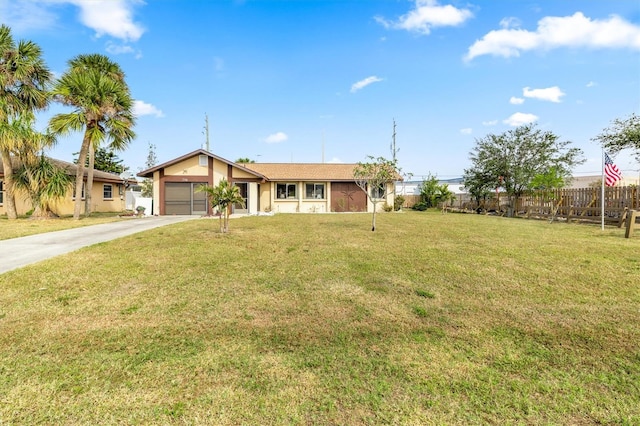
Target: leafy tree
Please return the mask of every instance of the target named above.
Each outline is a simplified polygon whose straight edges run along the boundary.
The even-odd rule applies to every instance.
[[[368,162],[359,162],[354,169],[354,176],[355,182],[365,193],[373,205],[372,224],[372,231],[375,231],[377,203],[385,200],[388,195],[393,191],[388,188],[388,183],[398,180],[399,170],[397,163],[393,160],[388,160],[383,157],[376,158],[368,156]]]
[[[229,229],[229,211],[232,205],[238,204],[244,207],[244,199],[241,194],[239,187],[230,184],[226,179],[222,179],[217,186],[202,185],[198,187],[199,191],[208,193],[209,200],[213,209],[217,209],[220,213],[220,233],[227,233]]]
[[[570,148],[571,141],[559,141],[559,137],[551,132],[538,129],[532,124],[522,126],[499,135],[490,134],[483,138],[476,140],[476,146],[470,154],[472,165],[470,175],[483,176],[486,180],[487,185],[504,188],[511,200],[512,208],[518,208],[513,204],[530,188],[532,180],[535,176],[546,172],[553,167],[561,177],[569,177],[574,166],[584,162],[580,148]]]
[[[553,202],[551,218],[550,221],[554,221],[562,199],[557,196],[558,190],[566,186],[567,178],[561,175],[555,167],[551,167],[550,169],[535,176],[532,180],[530,186],[530,191],[540,194],[545,202]]]
[[[640,162],[640,115],[633,113],[625,119],[615,119],[610,127],[606,129],[592,140],[601,144],[606,151],[615,154],[625,149],[630,149],[634,151],[636,161]]]
[[[440,203],[442,203],[443,211],[446,206],[451,202],[452,203],[455,199],[455,194],[449,189],[449,185],[445,183],[441,183],[443,184],[438,185],[438,191],[436,195],[435,201],[436,207]]]
[[[94,161],[94,170],[98,170],[115,174],[120,174],[128,168],[122,165],[123,161],[117,156],[113,150],[99,147],[95,150]],[[78,152],[73,154],[74,158],[73,163],[78,164]],[[85,167],[88,167],[89,163],[89,157],[85,162]]]
[[[17,219],[17,214],[13,184],[13,165],[11,159],[12,155],[23,141],[14,132],[19,131],[20,124],[14,127],[13,122],[23,117],[29,119],[36,110],[47,108],[50,99],[46,88],[51,80],[51,74],[42,57],[42,51],[38,45],[30,41],[21,40],[16,44],[11,34],[10,27],[1,24],[0,29],[0,154],[4,171],[5,205],[8,219]]]
[[[69,68],[56,83],[53,90],[55,99],[68,106],[74,108],[73,112],[58,114],[51,118],[49,128],[55,134],[67,134],[71,132],[85,130],[78,158],[89,158],[87,178],[85,215],[90,214],[90,201],[93,178],[93,150],[103,141],[108,140],[110,149],[119,150],[124,149],[135,136],[133,129],[135,119],[132,112],[133,102],[129,88],[124,79],[124,74],[118,65],[105,56],[97,54],[91,55],[80,55],[69,61]],[[79,219],[82,205],[82,186],[86,163],[79,161],[77,169],[75,195],[74,219]]]
[[[419,210],[425,210],[431,207],[437,207],[439,203],[446,203],[454,198],[454,194],[449,190],[449,186],[445,183],[439,185],[437,178],[429,173],[426,179],[424,179],[419,189],[420,191],[420,199],[418,207]]]
[[[247,157],[243,158],[238,158],[235,162],[235,163],[240,164],[246,164],[255,163],[255,161],[250,159]]]
[[[495,182],[491,176],[482,171],[472,168],[464,171],[463,177],[465,188],[475,201],[478,207],[480,207],[482,201],[485,201],[492,196],[493,190],[495,190]]]
[[[157,158],[155,150],[156,150],[156,146],[150,142],[148,144],[148,152],[146,161],[145,165],[147,169],[154,167],[157,163]],[[142,189],[141,193],[143,197],[147,197],[149,198],[153,197],[153,179],[145,178],[141,184]]]
[[[437,178],[429,173],[426,179],[424,179],[419,188],[420,194],[420,202],[424,204],[426,208],[433,207],[437,204],[436,203],[435,198],[438,191],[438,183]]]

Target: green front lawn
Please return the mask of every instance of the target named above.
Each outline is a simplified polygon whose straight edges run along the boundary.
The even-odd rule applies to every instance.
[[[620,229],[474,215],[406,212],[379,215],[376,232],[371,232],[369,214],[284,215],[232,219],[228,236],[219,233],[217,220],[201,219],[155,229],[0,275],[0,424],[348,424],[640,424],[640,238],[625,239]]]

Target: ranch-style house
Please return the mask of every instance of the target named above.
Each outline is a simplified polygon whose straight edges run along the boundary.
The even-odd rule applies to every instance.
[[[199,191],[199,187],[204,184],[215,186],[224,179],[237,186],[245,201],[244,206],[236,205],[231,209],[233,213],[257,214],[261,212],[288,213],[371,212],[374,205],[356,184],[353,175],[355,164],[309,163],[235,163],[213,154],[203,149],[200,149],[138,173],[139,177],[152,179],[154,188],[153,201],[155,214],[166,215],[209,215],[214,213],[207,199],[206,193]],[[376,204],[379,210],[386,203],[393,205],[393,182],[389,182],[386,191],[375,191],[388,194]]]

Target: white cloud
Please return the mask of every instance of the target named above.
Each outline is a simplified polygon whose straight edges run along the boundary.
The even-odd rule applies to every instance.
[[[288,140],[288,136],[285,133],[281,132],[277,132],[275,133],[270,135],[264,139],[264,142],[269,143],[280,143],[285,141]]]
[[[525,100],[522,98],[515,97],[511,97],[509,101],[510,104],[518,105],[523,104]]]
[[[503,120],[504,123],[515,127],[530,123],[537,121],[539,117],[533,114],[523,113],[517,112],[519,113],[515,113],[505,120]]]
[[[122,45],[116,44],[112,42],[107,42],[106,45],[106,50],[108,53],[115,54],[119,54],[132,53],[135,51],[132,46],[126,45]]]
[[[468,50],[465,60],[469,61],[478,56],[489,55],[507,57],[518,57],[522,51],[537,50],[547,50],[564,47],[576,48],[580,47],[593,49],[604,48],[627,48],[640,51],[640,26],[631,23],[615,15],[611,15],[608,19],[591,19],[576,11],[575,15],[564,17],[546,17],[538,21],[537,31],[529,31],[517,28],[505,28],[488,32],[482,39],[476,41]]]
[[[133,111],[134,115],[138,117],[148,115],[153,115],[159,118],[164,117],[164,113],[153,105],[140,100],[134,100]]]
[[[336,164],[337,163],[342,163],[344,162],[337,157],[333,157],[332,159],[327,162],[328,163]]]
[[[59,2],[67,2],[75,5],[80,8],[80,19],[83,24],[96,31],[96,36],[99,37],[106,35],[127,41],[136,41],[143,35],[144,29],[140,24],[133,21],[133,9],[135,4],[140,2],[133,0],[55,0]]]
[[[351,93],[354,93],[359,90],[373,83],[382,81],[384,80],[376,76],[370,76],[353,84],[351,87]]]
[[[40,29],[50,29],[56,24],[57,16],[48,9],[47,5],[39,2],[29,1],[0,0],[0,22],[9,26],[14,34],[19,34],[29,30]]]
[[[523,96],[528,98],[532,98],[557,103],[561,102],[561,97],[566,94],[557,86],[541,89],[531,89],[528,87],[523,88]]]
[[[586,87],[593,87],[597,85],[597,83],[593,81],[589,81],[586,85]]]
[[[124,44],[118,44],[108,41],[105,46],[105,50],[109,53],[114,55],[123,54],[133,54],[136,59],[142,58],[142,53],[138,50],[134,49],[132,46]]]
[[[460,133],[463,134],[467,135],[472,134],[472,128],[462,128],[464,129],[460,129]]]
[[[386,28],[400,29],[427,35],[430,33],[432,28],[448,26],[458,26],[474,16],[469,9],[459,9],[451,5],[439,5],[437,0],[415,0],[415,7],[406,14],[399,17],[397,21],[390,21],[382,17],[374,17],[375,20]]]
[[[499,26],[504,29],[513,28],[517,28],[521,26],[521,23],[519,19],[514,17],[507,17],[505,18],[504,18],[500,21]]]
[[[491,120],[489,121],[484,121],[483,120],[482,125],[487,126],[496,126],[494,125],[498,124],[498,120]]]
[[[63,4],[72,4],[80,9],[79,18],[82,24],[94,30],[98,38],[105,35],[126,41],[137,41],[144,32],[144,28],[133,20],[134,7],[139,4],[145,4],[140,0],[52,0],[30,1],[0,0],[0,21],[9,25],[16,31],[50,28],[56,24],[57,18],[54,7]]]

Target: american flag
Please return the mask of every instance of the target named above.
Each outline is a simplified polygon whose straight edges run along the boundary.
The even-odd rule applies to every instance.
[[[605,151],[605,161],[604,170],[605,182],[606,186],[614,186],[616,182],[622,178],[622,174],[618,168],[613,162]]]

